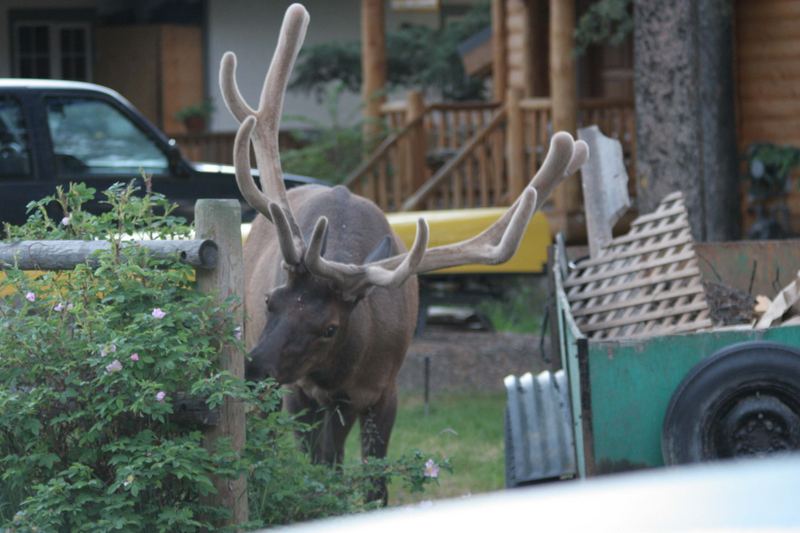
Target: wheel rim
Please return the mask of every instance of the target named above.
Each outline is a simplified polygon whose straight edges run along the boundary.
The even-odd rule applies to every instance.
[[[759,456],[784,451],[800,449],[800,407],[797,400],[772,387],[739,390],[708,418],[704,450],[708,458],[726,458],[744,456]]]

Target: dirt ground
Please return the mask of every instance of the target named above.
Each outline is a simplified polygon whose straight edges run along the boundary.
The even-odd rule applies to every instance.
[[[510,374],[520,375],[526,372],[536,373],[548,367],[540,354],[540,337],[535,335],[478,331],[439,326],[429,326],[422,336],[414,339],[398,378],[398,384],[401,390],[421,391],[424,387],[424,360],[427,355],[430,359],[430,393],[474,390],[504,392],[503,379]]]

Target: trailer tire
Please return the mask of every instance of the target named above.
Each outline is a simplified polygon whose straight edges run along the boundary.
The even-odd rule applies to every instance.
[[[661,440],[663,460],[668,465],[689,463],[743,456],[755,456],[800,449],[800,351],[792,347],[772,342],[752,341],[737,344],[724,348],[695,366],[685,377],[672,396],[664,418]]]

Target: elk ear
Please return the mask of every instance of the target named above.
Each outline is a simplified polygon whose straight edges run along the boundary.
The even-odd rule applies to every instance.
[[[364,261],[365,264],[382,260],[391,257],[395,253],[393,249],[393,241],[390,235],[387,234],[375,247],[367,256]]]
[[[387,234],[369,253],[364,260],[363,264],[379,261],[391,257],[397,253],[393,246],[394,242],[391,235]],[[347,291],[343,294],[343,300],[354,305],[370,293],[374,289],[375,285],[365,285],[353,290]]]

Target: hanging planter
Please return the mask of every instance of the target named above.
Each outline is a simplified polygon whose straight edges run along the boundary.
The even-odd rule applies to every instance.
[[[213,111],[213,105],[209,100],[204,102],[184,107],[176,113],[175,117],[182,122],[188,133],[201,133],[206,131],[208,121]]]

